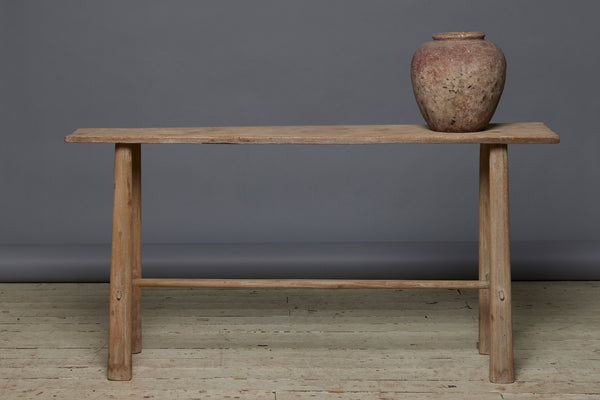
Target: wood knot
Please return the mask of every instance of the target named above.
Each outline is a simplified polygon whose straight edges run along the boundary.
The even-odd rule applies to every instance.
[[[505,299],[505,294],[503,290],[500,290],[499,293],[499,299],[502,301],[506,300]]]
[[[122,295],[121,291],[118,291],[116,297],[116,299],[120,301],[122,296]]]

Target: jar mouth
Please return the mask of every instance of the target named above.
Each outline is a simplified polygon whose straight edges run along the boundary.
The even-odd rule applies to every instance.
[[[435,40],[472,40],[477,39],[481,40],[485,38],[485,34],[483,32],[469,31],[464,32],[452,32],[436,33],[431,36]]]

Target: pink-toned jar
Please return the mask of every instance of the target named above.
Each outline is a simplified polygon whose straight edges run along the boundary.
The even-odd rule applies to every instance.
[[[484,40],[485,35],[481,32],[448,32],[433,34],[434,41],[423,44],[414,54],[411,65],[411,74],[413,89],[418,106],[430,129],[445,132],[474,132],[486,129],[496,109],[504,87],[506,72],[506,61],[502,50],[494,43]]]

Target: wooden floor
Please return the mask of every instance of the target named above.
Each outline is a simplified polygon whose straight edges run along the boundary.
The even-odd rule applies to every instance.
[[[379,399],[600,399],[600,282],[516,282],[513,287],[516,384],[495,385],[488,382],[488,357],[477,353],[477,294],[475,290],[382,290],[270,289],[266,290],[220,289],[143,289],[143,353],[134,356],[134,379],[128,383],[106,381],[108,306],[108,284],[0,284],[0,399],[258,399],[277,400],[300,399],[362,400]]]

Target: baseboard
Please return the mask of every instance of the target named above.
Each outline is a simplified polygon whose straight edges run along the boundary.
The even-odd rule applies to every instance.
[[[143,250],[143,277],[203,278],[291,278],[402,279],[477,279],[477,242],[385,242],[381,243],[302,243],[278,244],[145,244]],[[0,282],[107,282],[109,278],[110,250],[109,245],[0,245]],[[600,241],[547,241],[525,242],[513,241],[511,247],[512,276],[514,280],[600,280]]]

